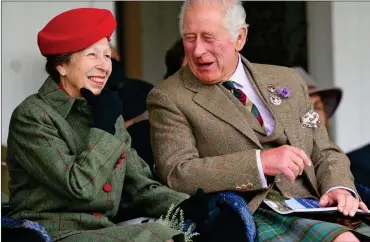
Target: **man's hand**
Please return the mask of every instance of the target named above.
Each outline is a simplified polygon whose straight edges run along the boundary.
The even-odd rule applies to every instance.
[[[368,208],[367,207],[363,202],[359,202],[351,193],[350,191],[344,189],[338,188],[339,189],[334,189],[327,193],[322,196],[320,200],[320,206],[325,207],[332,206],[335,202],[337,205],[338,211],[340,211],[344,215],[353,217],[357,211],[358,208],[362,209],[363,211],[368,212]]]
[[[313,165],[311,161],[304,151],[298,148],[288,145],[284,145],[277,148],[272,149],[261,152],[261,161],[264,174],[267,175],[274,176],[279,174],[283,174],[293,183],[296,177],[302,174],[305,165],[309,166]]]

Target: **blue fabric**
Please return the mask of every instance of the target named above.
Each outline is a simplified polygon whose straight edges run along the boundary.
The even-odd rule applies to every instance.
[[[370,188],[364,185],[357,183],[355,183],[356,188],[363,202],[369,207],[370,207]]]
[[[217,193],[216,197],[217,203],[223,204],[227,204],[230,207],[240,216],[244,223],[245,229],[245,234],[246,240],[252,242],[257,241],[257,230],[254,222],[252,213],[248,207],[248,206],[243,197],[239,196],[236,192],[221,192]]]
[[[51,238],[48,234],[44,227],[43,227],[37,223],[29,220],[21,219],[14,219],[7,216],[2,216],[2,222],[1,224],[2,228],[13,229],[27,229],[31,230],[35,232],[46,242],[52,242]]]

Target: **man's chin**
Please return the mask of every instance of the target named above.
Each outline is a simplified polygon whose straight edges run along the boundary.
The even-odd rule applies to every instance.
[[[198,75],[197,78],[202,82],[206,84],[216,84],[222,82],[222,80],[218,80],[220,79],[214,76],[208,75]]]

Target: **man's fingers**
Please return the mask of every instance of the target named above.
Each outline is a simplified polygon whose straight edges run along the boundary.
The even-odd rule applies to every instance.
[[[359,207],[359,200],[358,202],[357,198],[352,197],[353,202],[352,203],[352,208],[350,210],[349,215],[352,217],[356,214],[357,210]]]
[[[351,195],[344,195],[345,203],[343,209],[343,213],[345,216],[349,216],[352,211],[353,205],[353,204],[355,200]]]
[[[304,171],[304,166],[303,159],[299,156],[297,155],[293,152],[290,157],[292,161],[295,165],[296,166],[297,166],[299,170],[297,176],[300,175],[302,175],[303,169]]]
[[[310,159],[307,155],[303,150],[296,147],[290,146],[292,151],[297,155],[301,157],[302,158],[305,165],[310,166],[312,165],[312,163]]]
[[[368,213],[369,211],[369,210],[365,203],[363,202],[359,202],[359,208],[363,210],[364,212]]]
[[[337,204],[338,212],[339,210],[342,214],[344,212],[344,208],[346,203],[346,199],[344,194],[339,193],[337,196],[337,200],[338,206]]]
[[[326,194],[325,194],[321,197],[320,201],[320,205],[321,207],[325,207],[329,205],[330,205],[329,202],[329,196]]]
[[[286,168],[283,172],[283,173],[287,178],[290,182],[294,182],[295,178],[296,178],[293,172],[294,171],[292,171],[288,168]]]
[[[288,166],[288,167],[294,174],[295,178],[301,174],[301,172],[300,167],[293,162],[290,162]]]

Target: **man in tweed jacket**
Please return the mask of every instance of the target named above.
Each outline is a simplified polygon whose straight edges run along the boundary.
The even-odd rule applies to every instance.
[[[169,187],[192,195],[198,188],[202,188],[207,192],[215,192],[229,190],[240,192],[249,203],[249,207],[260,219],[255,219],[261,241],[276,239],[276,234],[285,233],[277,228],[291,225],[286,223],[280,226],[279,219],[286,220],[283,216],[273,219],[271,227],[264,227],[271,212],[260,207],[267,194],[276,194],[287,197],[313,197],[321,200],[321,206],[338,205],[339,211],[346,215],[353,216],[358,207],[368,210],[363,203],[359,202],[349,167],[349,160],[338,147],[329,140],[325,127],[317,122],[307,122],[305,115],[317,118],[316,114],[310,111],[312,107],[306,86],[295,70],[288,68],[250,63],[238,53],[243,47],[247,33],[244,10],[239,1],[207,1],[189,0],[184,2],[180,18],[180,31],[183,37],[185,52],[188,65],[158,85],[152,90],[147,99],[153,149],[156,161],[156,170],[159,176]],[[320,225],[328,226],[328,232],[317,239],[330,240],[335,239],[357,241],[356,237],[346,228],[336,224],[324,223]],[[295,218],[292,222],[304,224],[300,229],[321,232],[312,220]],[[244,100],[249,98],[258,111],[258,118],[239,100],[243,95],[240,90],[247,95]],[[281,240],[298,241],[304,240],[303,232],[301,236],[279,237]],[[231,92],[223,84],[230,79],[235,87]],[[267,230],[276,232],[268,235]]]

